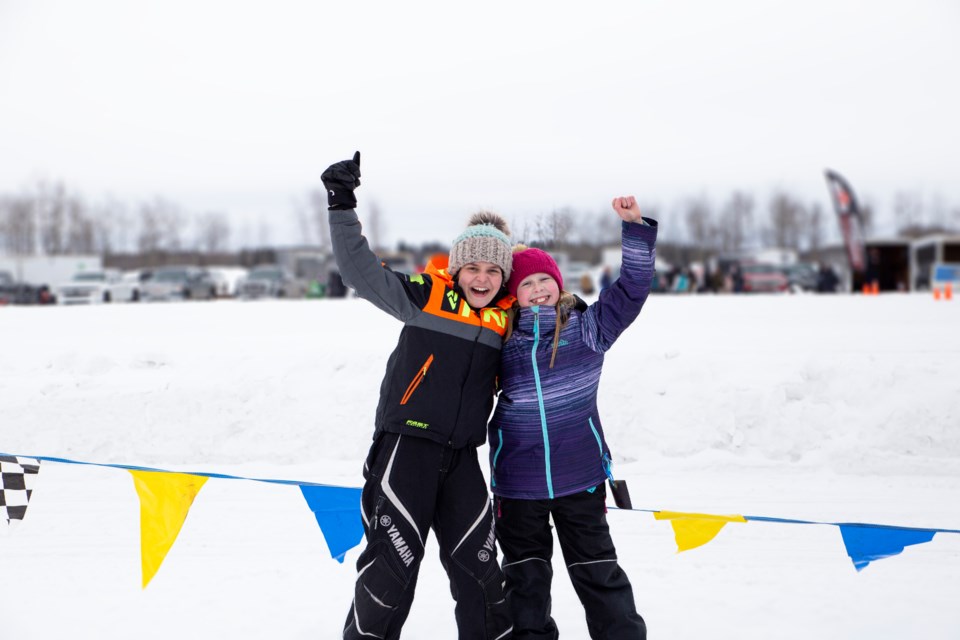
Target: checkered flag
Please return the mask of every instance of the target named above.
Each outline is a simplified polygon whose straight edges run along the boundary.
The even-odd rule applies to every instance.
[[[40,461],[34,458],[0,455],[0,521],[6,519],[8,523],[23,520],[39,470]]]

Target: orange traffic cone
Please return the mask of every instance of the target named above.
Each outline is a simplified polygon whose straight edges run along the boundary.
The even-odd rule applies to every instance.
[[[862,286],[862,294],[865,295],[870,295],[871,291],[871,287],[868,283],[864,283]]]
[[[940,300],[941,296],[941,292],[939,288],[940,287],[934,287],[933,290],[933,294],[934,300]]]
[[[875,281],[872,282],[872,294],[874,295],[878,295],[879,293],[879,282],[875,280]]]
[[[944,298],[947,300],[952,300],[952,283],[946,283],[944,289]]]

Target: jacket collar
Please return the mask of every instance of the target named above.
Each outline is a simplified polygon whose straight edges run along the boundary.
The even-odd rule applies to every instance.
[[[445,254],[439,253],[431,256],[423,272],[434,276],[442,280],[444,284],[450,287],[454,287],[455,283],[447,271],[449,256]]]
[[[425,267],[424,272],[433,276],[438,279],[446,286],[453,289],[464,300],[466,300],[464,293],[447,271],[449,260],[449,256],[446,254],[439,253],[432,256]],[[503,285],[498,294],[488,306],[488,308],[493,307],[503,310],[509,309],[515,300],[515,297],[509,294]]]
[[[516,330],[525,334],[533,335],[535,322],[539,321],[539,332],[541,336],[553,334],[556,325],[557,309],[555,305],[539,305],[534,307],[524,307],[519,310],[518,319]]]

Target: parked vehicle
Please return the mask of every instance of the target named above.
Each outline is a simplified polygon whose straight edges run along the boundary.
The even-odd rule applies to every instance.
[[[788,285],[791,291],[816,291],[818,283],[818,273],[817,269],[813,264],[801,262],[783,266],[781,269],[788,280]]]
[[[150,278],[151,272],[142,270],[132,270],[123,272],[121,276],[121,279],[139,292],[142,288],[143,283]]]
[[[247,275],[247,269],[240,267],[216,267],[210,266],[207,269],[215,285],[217,296],[223,298],[236,296],[238,291],[238,286]]]
[[[756,263],[746,263],[741,265],[741,271],[743,282],[743,291],[749,293],[759,293],[786,292],[789,287],[788,279],[778,267],[772,264]]]
[[[251,269],[246,278],[242,280],[237,289],[239,297],[246,299],[270,297],[281,298],[300,298],[305,296],[307,291],[307,284],[299,280],[287,270],[277,265],[263,265]]]
[[[167,266],[154,269],[149,279],[144,282],[141,294],[143,300],[147,301],[168,300],[177,300],[212,299],[216,297],[216,284],[205,269],[193,266]]]
[[[76,273],[70,282],[59,285],[55,290],[56,299],[59,304],[90,304],[137,301],[141,298],[138,283],[133,283],[124,279],[121,273],[113,268],[94,271],[83,271]]]
[[[0,271],[0,305],[11,304],[49,304],[55,301],[54,296],[47,285],[32,285],[24,283],[18,283],[9,271]]]

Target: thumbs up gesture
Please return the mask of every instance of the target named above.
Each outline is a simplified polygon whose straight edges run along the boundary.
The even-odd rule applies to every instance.
[[[356,208],[357,202],[354,191],[360,184],[360,152],[356,151],[352,159],[340,161],[329,166],[321,175],[321,179],[327,191],[328,205],[328,210],[344,210]]]

